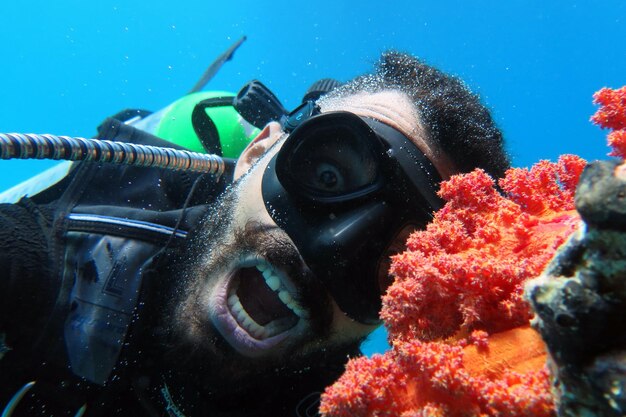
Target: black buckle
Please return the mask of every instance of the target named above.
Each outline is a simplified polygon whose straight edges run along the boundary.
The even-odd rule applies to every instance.
[[[286,118],[282,124],[285,131],[290,133],[295,129],[303,122],[311,117],[320,113],[320,109],[314,102],[309,100],[305,102],[299,106],[286,116]]]

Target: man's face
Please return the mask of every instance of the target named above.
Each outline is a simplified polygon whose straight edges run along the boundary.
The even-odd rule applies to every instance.
[[[185,289],[175,315],[176,327],[187,344],[223,361],[223,366],[229,369],[246,367],[250,372],[285,362],[285,357],[294,360],[322,350],[333,351],[358,342],[376,327],[354,321],[339,309],[332,297],[308,268],[295,245],[286,233],[278,227],[267,212],[261,191],[261,182],[270,160],[280,149],[287,136],[274,124],[265,129],[244,153],[238,162],[236,182],[210,210],[189,250],[191,258],[184,273]],[[348,98],[322,104],[322,112],[339,110],[352,112],[361,116],[372,117],[391,125],[412,139],[416,137],[423,141],[424,135],[417,114],[405,95],[395,90],[380,93],[355,95]]]

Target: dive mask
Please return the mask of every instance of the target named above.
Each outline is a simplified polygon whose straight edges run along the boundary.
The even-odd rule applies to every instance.
[[[389,257],[395,244],[404,245],[408,232],[425,226],[432,216],[443,204],[437,193],[441,178],[430,161],[410,140],[397,130],[374,119],[361,117],[349,112],[334,112],[319,114],[319,110],[310,102],[293,111],[283,125],[290,134],[280,150],[271,160],[263,177],[262,192],[267,211],[277,225],[289,235],[309,268],[324,284],[342,311],[355,320],[367,324],[378,323],[382,296],[390,283],[388,275]]]

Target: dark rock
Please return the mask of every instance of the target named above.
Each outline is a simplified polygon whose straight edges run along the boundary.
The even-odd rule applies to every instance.
[[[615,170],[623,161],[597,161],[588,165],[581,176],[577,190],[575,200],[576,208],[587,225],[599,228],[606,228],[614,230],[626,230],[626,181],[614,175]]]
[[[576,206],[585,223],[559,250],[541,276],[529,282],[526,288],[526,295],[536,313],[533,324],[540,332],[549,350],[557,397],[559,416],[626,416],[626,175],[621,179],[617,161],[591,163],[584,171],[576,195]]]

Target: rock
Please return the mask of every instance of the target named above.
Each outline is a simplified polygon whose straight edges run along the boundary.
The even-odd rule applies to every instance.
[[[576,194],[576,207],[585,222],[559,250],[541,276],[528,282],[525,294],[536,314],[532,324],[541,334],[548,347],[559,416],[626,416],[626,175],[622,177],[620,162],[604,161],[591,164],[582,174]]]

